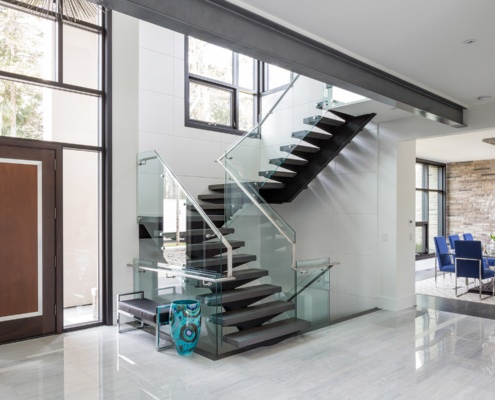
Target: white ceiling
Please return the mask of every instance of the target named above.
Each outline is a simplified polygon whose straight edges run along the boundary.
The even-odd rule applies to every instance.
[[[495,145],[485,143],[481,141],[486,138],[493,138],[495,132],[493,131],[485,131],[473,132],[465,134],[453,135],[447,137],[441,137],[418,140],[416,142],[416,154],[418,158],[445,163],[452,162],[458,162],[480,160],[495,159]]]
[[[491,96],[490,102],[495,102],[495,1],[491,0],[316,0],[309,1],[293,0],[227,0],[232,3],[263,16],[358,59],[451,100],[466,107],[479,104],[478,96]],[[446,156],[430,154],[425,148],[428,144],[451,157],[446,161],[461,161],[471,148],[476,149],[476,158],[485,152],[485,145],[477,135],[495,138],[495,131],[482,133],[451,136],[447,138],[425,139],[422,145],[418,139],[418,152],[422,152],[424,159],[428,153],[438,159]],[[462,42],[468,39],[476,39],[474,43],[467,45]],[[468,146],[466,140],[472,140]]]

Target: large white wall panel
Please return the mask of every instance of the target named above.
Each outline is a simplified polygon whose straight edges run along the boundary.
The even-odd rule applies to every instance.
[[[137,188],[136,171],[136,156],[138,149],[138,57],[139,52],[138,39],[138,21],[130,17],[114,12],[113,17],[113,84],[113,166],[113,202],[112,206],[113,222],[113,293],[124,293],[133,290],[133,270],[125,265],[139,256],[136,192]],[[114,302],[114,317],[116,306]]]

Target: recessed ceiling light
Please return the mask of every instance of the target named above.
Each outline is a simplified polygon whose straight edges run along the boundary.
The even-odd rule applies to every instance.
[[[462,42],[462,43],[467,45],[475,43],[478,40],[476,39],[467,39]]]
[[[490,100],[492,97],[493,96],[485,95],[484,96],[480,96],[476,99],[481,102],[484,101]]]

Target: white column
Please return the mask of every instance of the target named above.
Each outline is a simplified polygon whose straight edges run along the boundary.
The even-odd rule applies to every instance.
[[[389,310],[399,310],[415,305],[416,301],[415,292],[414,271],[415,249],[414,227],[415,177],[414,173],[415,163],[415,141],[398,142],[399,135],[392,130],[385,128],[382,124],[379,128],[378,194],[378,244],[379,290],[378,307]]]
[[[138,149],[138,63],[139,57],[138,38],[138,20],[113,11],[113,50],[112,54],[113,60],[113,102],[112,106],[113,118],[113,200],[112,204],[113,220],[113,288],[114,294],[131,291],[133,287],[133,270],[125,265],[139,256],[136,193],[137,182],[136,177],[136,157]],[[114,315],[115,317],[116,304],[114,304]]]

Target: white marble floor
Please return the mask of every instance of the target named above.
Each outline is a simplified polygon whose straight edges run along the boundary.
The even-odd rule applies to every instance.
[[[200,356],[180,357],[172,349],[158,353],[153,349],[153,337],[145,332],[135,331],[118,335],[115,327],[100,327],[0,346],[0,399],[7,399],[222,399],[381,399],[495,399],[495,321],[432,310],[411,308],[400,312],[379,311],[291,339],[272,347],[262,348],[217,361],[211,361]]]

